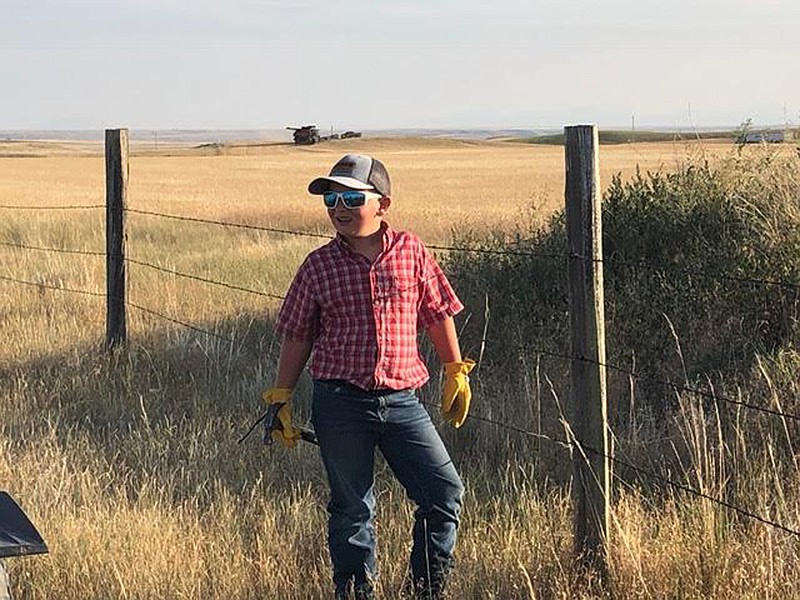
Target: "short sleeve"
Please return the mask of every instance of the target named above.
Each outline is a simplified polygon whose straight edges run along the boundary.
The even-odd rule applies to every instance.
[[[276,320],[276,331],[283,336],[294,341],[302,341],[313,340],[317,335],[319,328],[319,318],[320,310],[312,284],[313,279],[309,262],[306,260],[297,272],[281,307]]]
[[[439,322],[460,312],[464,307],[441,268],[428,250],[422,245],[422,278],[418,322],[418,326],[422,329],[426,329]]]

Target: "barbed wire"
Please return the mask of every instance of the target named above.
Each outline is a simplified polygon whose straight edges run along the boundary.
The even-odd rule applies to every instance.
[[[677,482],[653,472],[636,466],[625,460],[607,454],[584,444],[579,445],[588,452],[596,455],[604,457],[615,463],[626,467],[653,480],[661,482],[674,488],[707,500],[713,503],[729,509],[747,517],[800,538],[800,530],[796,530],[766,518],[751,511],[705,493],[690,486]]]
[[[0,205],[0,209],[13,210],[80,210],[103,209],[107,208],[105,204],[100,204],[98,205],[67,205],[59,206],[55,205],[45,206],[23,205]]]
[[[569,449],[571,445],[567,442],[557,440],[547,435],[535,432],[490,418],[477,413],[472,409],[468,415],[470,420],[477,420],[484,423],[489,424],[533,438],[538,439],[543,439],[557,445],[561,446],[565,449]],[[426,401],[420,399],[420,403],[435,410],[439,409],[440,405],[433,402]]]
[[[0,246],[4,246],[19,249],[57,253],[93,256],[106,256],[105,252],[88,251],[39,246],[0,241]]]
[[[171,269],[136,259],[126,257],[122,260],[128,263],[152,269],[179,277],[219,286],[229,289],[253,294],[278,300],[285,300],[286,296],[253,289]],[[26,245],[7,242],[0,242],[1,245],[19,249],[94,256],[107,256],[107,253],[62,249],[58,248]],[[406,286],[393,289],[389,292],[376,297],[376,300],[385,301],[402,293],[419,286],[430,280],[439,276],[435,273],[427,277]]]
[[[103,297],[107,297],[107,294],[93,291],[76,289],[67,287],[24,280],[0,274],[0,280],[45,289],[54,290],[90,296]]]
[[[800,290],[800,284],[783,280],[765,279],[738,276],[725,273],[718,272],[711,274],[698,268],[684,265],[678,268],[682,271],[702,276],[706,278],[712,277],[717,280],[754,285],[772,286],[795,290]],[[618,258],[612,256],[599,259],[592,259],[592,262],[611,265],[616,264],[632,267],[638,269],[666,273],[670,267],[664,266],[651,265],[646,263],[630,261]],[[586,259],[586,257],[579,255],[573,255],[573,258]]]
[[[652,480],[657,481],[684,492],[693,495],[734,511],[742,515],[800,538],[800,530],[793,529],[775,521],[766,518],[758,514],[729,502],[705,493],[690,486],[673,480],[653,472],[634,465],[628,461],[593,448],[576,440],[571,444],[567,441],[556,440],[549,436],[528,431],[518,427],[470,413],[469,418],[492,424],[507,430],[522,434],[528,437],[545,440],[566,449],[571,449],[576,445],[586,451],[605,458],[616,464],[624,466],[629,469]],[[434,403],[422,402],[429,406],[436,407]]]
[[[154,310],[129,301],[125,303],[125,305],[168,322],[175,324],[204,335],[222,340],[234,346],[236,346],[238,342],[234,339],[229,338],[225,336],[190,324],[185,322],[163,314]]]
[[[800,416],[779,411],[740,400],[733,399],[725,396],[683,384],[677,384],[668,380],[663,380],[653,377],[632,373],[626,369],[610,365],[602,365],[613,370],[627,374],[636,379],[647,381],[671,387],[677,390],[692,393],[711,400],[719,401],[769,415],[800,422]]]
[[[150,263],[134,259],[126,258],[125,261],[136,265],[143,266],[180,277],[198,281],[235,290],[254,294],[279,300],[285,300],[287,296],[265,292],[199,276],[178,271]],[[438,273],[433,273],[406,286],[393,288],[387,293],[375,296],[375,300],[386,301],[391,298],[396,297],[407,291],[418,287],[433,279],[438,278]]]
[[[161,213],[139,209],[126,208],[125,212],[136,214],[151,216],[175,220],[215,225],[227,227],[290,235],[311,237],[332,240],[333,236],[326,234],[319,234],[311,232],[305,232],[269,227],[228,222],[216,220]]]
[[[139,209],[125,208],[126,212],[184,221],[209,224],[267,232],[310,237],[321,239],[333,239],[332,235],[269,227],[169,214]],[[587,260],[583,255],[551,253],[515,250],[497,250],[484,248],[427,244],[428,249],[450,252],[472,253],[507,256],[535,257],[553,259],[576,258]],[[712,276],[719,280],[754,285],[772,286],[795,290],[800,290],[800,284],[783,280],[765,279],[737,276],[724,273],[716,273]],[[665,273],[669,267],[621,259],[613,256],[590,260],[603,264],[619,264],[639,269]],[[20,206],[0,205],[0,208],[11,209],[49,210],[66,209],[89,209],[106,208],[102,205],[64,206]],[[73,254],[96,255],[100,256],[104,254],[84,251],[40,247],[2,242],[4,246],[35,250],[40,250]],[[682,271],[707,276],[707,272],[688,266],[681,266]]]
[[[686,391],[707,398],[778,417],[800,422],[800,416],[753,404],[745,401],[733,399],[719,394],[707,391],[694,387],[636,373],[626,368],[611,364],[598,361],[592,359],[554,352],[538,348],[532,348],[533,352],[569,361],[575,360],[603,367],[642,381],[647,381],[674,388],[679,391]]]
[[[493,255],[530,257],[565,260],[570,256],[566,253],[550,253],[514,250],[496,250],[483,248],[471,247],[448,246],[431,244],[425,244],[426,247],[430,249],[451,252],[472,253]]]
[[[231,289],[274,299],[284,300],[285,296],[265,292],[202,277],[195,275],[181,272],[136,259],[129,258],[125,258],[126,262],[136,265],[141,266],[180,277],[198,281]]]
[[[210,279],[199,276],[181,272],[136,259],[125,257],[125,262],[145,267],[180,277],[200,281],[206,283],[275,299],[282,300],[286,297],[224,282]],[[107,253],[102,252],[75,250],[41,246],[37,246],[0,241],[0,246],[4,246],[19,249],[76,255],[97,256],[107,256]]]

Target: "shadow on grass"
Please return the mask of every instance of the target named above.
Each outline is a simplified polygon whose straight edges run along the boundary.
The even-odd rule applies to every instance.
[[[262,432],[259,428],[241,445],[236,441],[262,412],[259,393],[271,383],[278,347],[271,322],[248,315],[239,318],[192,325],[236,342],[231,344],[211,335],[167,325],[144,335],[132,335],[126,348],[109,355],[99,341],[61,354],[43,356],[29,362],[4,366],[0,369],[2,430],[12,447],[36,446],[37,441],[53,436],[66,447],[79,439],[91,448],[92,460],[101,459],[126,481],[132,493],[149,480],[174,477],[176,471],[182,471],[185,485],[175,485],[176,493],[196,496],[211,478],[232,490],[242,490],[248,481],[265,478],[281,485],[304,478],[319,482],[321,475],[309,448],[293,453],[262,445]],[[299,412],[305,412],[308,382],[304,380],[297,393]]]

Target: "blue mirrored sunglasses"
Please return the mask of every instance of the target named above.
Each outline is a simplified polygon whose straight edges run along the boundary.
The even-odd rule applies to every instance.
[[[337,202],[341,199],[343,205],[349,209],[354,209],[363,206],[370,197],[379,198],[379,194],[359,191],[351,191],[339,192],[327,191],[322,194],[324,204],[327,208],[332,209],[336,207]]]

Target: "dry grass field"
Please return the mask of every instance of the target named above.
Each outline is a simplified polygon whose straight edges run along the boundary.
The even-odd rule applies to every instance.
[[[145,146],[132,146],[130,207],[201,215],[208,218],[262,223],[280,227],[327,230],[325,214],[304,190],[309,180],[328,169],[340,155],[349,152],[372,153],[390,166],[396,205],[391,218],[397,227],[410,227],[431,243],[445,241],[454,227],[468,226],[488,230],[513,226],[514,221],[534,207],[545,214],[563,203],[563,149],[515,143],[389,138],[329,142],[308,148],[281,144],[161,149],[159,153]],[[103,203],[104,197],[102,147],[90,144],[0,143],[3,173],[0,198],[22,204]],[[601,150],[601,180],[607,183],[615,172],[629,175],[636,170],[668,170],[702,152],[711,156],[730,151],[730,143],[667,143],[603,146]]]
[[[18,499],[51,545],[49,556],[8,561],[20,599],[125,599],[327,598],[330,590],[325,537],[325,483],[319,460],[312,448],[265,450],[255,439],[237,446],[237,438],[259,411],[257,398],[274,374],[275,343],[270,324],[276,300],[192,281],[137,265],[129,265],[130,301],[235,342],[231,344],[134,309],[130,310],[130,350],[110,358],[103,353],[104,299],[0,280],[0,485]],[[306,184],[346,152],[371,153],[385,161],[393,177],[394,203],[388,220],[396,227],[416,230],[428,243],[449,244],[456,229],[482,233],[513,232],[518,221],[544,220],[563,203],[563,148],[500,142],[473,142],[436,139],[361,139],[301,148],[284,145],[150,148],[132,147],[129,208],[312,233],[329,232],[321,202],[305,193]],[[622,488],[615,510],[611,566],[616,598],[779,598],[796,566],[781,560],[793,542],[757,527],[748,538],[721,539],[718,512],[701,502],[663,502],[657,511],[637,490]],[[461,465],[469,488],[452,598],[603,598],[596,583],[572,569],[569,491],[536,478],[530,465],[508,464],[506,471],[489,473],[465,461]],[[304,255],[324,240],[129,214],[128,252],[133,259],[281,296]],[[104,210],[0,210],[0,276],[44,285],[104,293],[104,258],[15,248],[8,244],[98,252],[104,251]],[[50,207],[104,203],[104,159],[99,145],[0,142],[0,206]],[[383,467],[378,475],[381,598],[396,599],[404,574],[412,510]],[[668,171],[687,161],[724,156],[732,146],[707,142],[602,146],[600,161],[603,186],[617,173],[629,178],[637,169]],[[297,396],[308,395],[308,381],[303,381]]]

